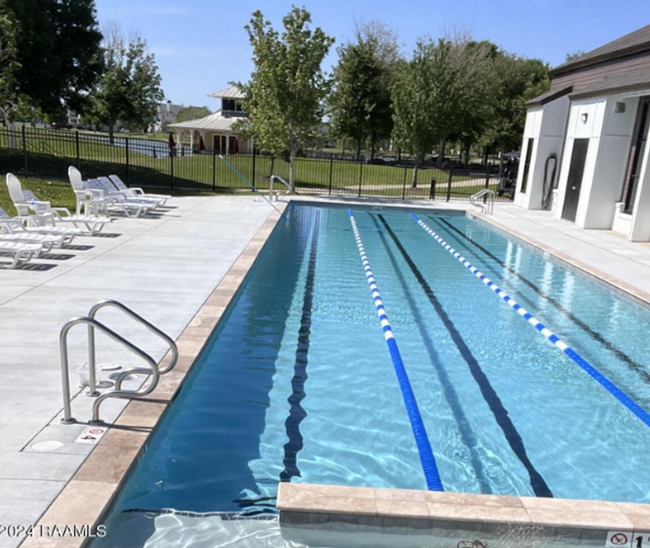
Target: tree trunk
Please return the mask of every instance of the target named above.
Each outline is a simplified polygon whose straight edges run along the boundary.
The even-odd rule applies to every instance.
[[[275,159],[275,155],[272,155],[270,160],[270,164],[269,173],[267,177],[270,178],[273,174]]]
[[[357,139],[356,156],[356,160],[358,161],[360,160],[361,150],[361,139]]]
[[[446,147],[446,139],[443,139],[440,143],[439,152],[436,164],[437,169],[442,169]]]
[[[416,159],[412,174],[412,181],[411,188],[417,188],[417,180],[419,165],[420,161]]]
[[[289,143],[290,165],[290,173],[289,177],[290,193],[295,193],[295,160],[297,152],[297,149],[293,132],[290,128],[289,133]]]
[[[109,125],[109,143],[112,145],[114,145],[114,136],[115,122],[110,122]]]

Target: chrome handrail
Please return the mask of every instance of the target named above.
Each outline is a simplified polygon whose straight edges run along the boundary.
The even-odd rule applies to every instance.
[[[277,180],[283,184],[287,187],[285,194],[289,192],[290,192],[291,188],[289,184],[281,177],[277,175],[272,175],[270,176],[269,185],[269,200],[273,202],[273,192],[274,180]]]
[[[475,206],[482,208],[487,214],[492,214],[494,210],[495,196],[495,192],[490,189],[486,188],[477,192],[470,197],[470,203]],[[478,201],[479,199],[485,197],[488,201],[487,205]]]
[[[136,398],[148,395],[157,387],[161,374],[171,371],[178,361],[179,353],[176,343],[166,334],[129,308],[117,301],[111,300],[104,300],[97,303],[91,308],[88,316],[71,318],[62,328],[59,337],[64,406],[64,415],[60,422],[67,424],[71,424],[76,422],[72,414],[67,336],[72,327],[85,323],[88,327],[89,396],[98,396],[93,405],[91,423],[100,423],[99,414],[100,404],[109,397],[124,398]],[[117,333],[95,319],[97,312],[108,305],[119,309],[161,338],[169,345],[172,356],[168,365],[161,369],[151,356]],[[126,370],[120,373],[116,380],[114,390],[100,395],[97,388],[95,333],[96,329],[108,336],[148,363],[149,368],[134,368]],[[131,374],[141,374],[152,376],[151,381],[146,387],[135,390],[122,389],[122,381]]]

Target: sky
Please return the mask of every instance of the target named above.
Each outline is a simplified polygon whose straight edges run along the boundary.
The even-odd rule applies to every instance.
[[[251,47],[244,27],[258,8],[277,31],[282,31],[282,18],[294,5],[306,8],[312,15],[313,27],[320,27],[336,40],[322,66],[329,71],[337,62],[336,48],[353,40],[356,25],[377,21],[389,26],[396,34],[404,55],[409,58],[417,39],[423,37],[440,38],[458,31],[468,32],[477,40],[489,40],[505,51],[522,57],[541,59],[552,67],[565,63],[567,54],[590,51],[650,23],[650,2],[646,0],[620,0],[616,2],[589,0],[309,0],[302,1],[268,0],[224,2],[207,0],[95,0],[100,29],[116,24],[127,38],[135,33],[145,40],[149,51],[155,55],[166,99],[183,106],[205,106],[213,112],[220,107],[219,100],[208,97],[209,93],[228,87],[230,82],[248,80],[253,69]]]

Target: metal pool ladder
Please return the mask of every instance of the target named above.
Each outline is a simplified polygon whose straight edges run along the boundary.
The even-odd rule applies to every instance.
[[[470,203],[473,205],[482,209],[484,213],[493,214],[495,199],[495,192],[490,189],[486,188],[477,192],[470,197]],[[479,200],[484,197],[484,202]]]
[[[95,304],[90,310],[87,316],[74,317],[64,324],[60,332],[59,342],[63,391],[64,417],[60,420],[64,424],[72,424],[77,421],[72,416],[69,365],[67,337],[71,329],[76,325],[85,324],[88,329],[88,379],[89,391],[88,395],[96,398],[93,404],[91,424],[101,423],[99,416],[100,404],[108,398],[121,398],[130,399],[143,397],[151,393],[157,386],[161,375],[167,373],[173,369],[178,360],[179,354],[177,345],[169,336],[120,302],[113,300],[102,300]],[[97,312],[104,307],[112,307],[118,309],[165,341],[171,350],[171,359],[167,366],[161,368],[152,357],[116,332],[95,319]],[[115,380],[115,389],[100,394],[97,390],[96,359],[95,344],[95,330],[98,330],[122,345],[128,350],[145,361],[149,367],[138,367],[122,371]],[[122,389],[123,379],[132,374],[141,374],[150,376],[150,380],[137,390]]]
[[[281,177],[277,175],[271,175],[269,181],[269,199],[272,203],[274,195],[274,181],[277,180],[285,186],[287,190],[282,190],[283,194],[287,194],[291,188],[289,184],[286,180]],[[278,194],[279,196],[279,191]]]

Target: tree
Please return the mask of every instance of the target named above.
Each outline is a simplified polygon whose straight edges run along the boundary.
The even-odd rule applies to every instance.
[[[370,140],[372,158],[378,140],[390,137],[393,124],[390,90],[399,56],[395,37],[391,30],[379,23],[372,23],[357,28],[356,42],[342,46],[338,49],[339,61],[334,70],[335,88],[330,100],[333,132],[336,136],[352,138],[357,146],[357,157],[359,157],[362,144],[366,139]]]
[[[548,65],[540,60],[521,58],[515,55],[499,51],[493,61],[489,80],[491,84],[490,88],[486,90],[486,96],[490,109],[489,117],[482,134],[478,141],[483,146],[502,151],[508,151],[517,149],[521,143],[525,122],[527,101],[548,91],[550,87],[550,79],[548,73]]]
[[[106,71],[97,88],[90,95],[89,106],[83,113],[96,123],[107,125],[112,140],[116,123],[119,121],[128,127],[143,128],[145,131],[155,116],[159,103],[164,99],[164,94],[160,86],[161,80],[153,54],[147,53],[146,43],[136,35],[127,45],[118,29],[113,28],[108,32],[104,45]]]
[[[441,91],[440,82],[436,82],[435,59],[443,53],[431,42],[419,39],[411,59],[401,67],[395,80],[392,92],[394,119],[393,137],[397,145],[414,158],[414,165],[411,186],[416,187],[418,170],[425,157],[443,137],[435,118],[435,107],[439,101],[437,95]]]
[[[310,144],[322,121],[324,100],[330,90],[330,82],[321,69],[322,61],[334,41],[319,28],[310,30],[311,16],[305,9],[294,7],[283,19],[284,30],[281,36],[275,31],[259,10],[253,13],[250,23],[246,28],[253,51],[254,70],[247,84],[236,83],[245,94],[244,109],[249,114],[250,133],[255,135],[259,148],[277,155],[282,150],[289,152],[291,192],[295,190],[295,158],[300,149]]]
[[[211,113],[207,106],[197,107],[189,106],[181,109],[178,113],[176,118],[176,122],[181,122],[203,118],[210,115]]]
[[[19,63],[16,59],[16,46],[15,23],[11,19],[3,5],[0,8],[0,107],[5,124],[8,125],[12,111],[15,107],[18,99],[17,88],[16,74],[20,67]]]
[[[102,67],[100,46],[102,35],[97,26],[95,5],[93,0],[2,0],[10,19],[16,23],[15,41],[16,53],[15,60],[18,64],[15,74],[17,93],[29,98],[33,105],[49,113],[59,111],[63,105],[78,112],[82,108],[86,94],[95,86],[102,72]]]

